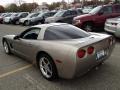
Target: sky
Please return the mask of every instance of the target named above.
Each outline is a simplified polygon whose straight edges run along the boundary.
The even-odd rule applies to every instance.
[[[38,3],[38,4],[42,4],[42,2],[47,2],[49,4],[53,2],[61,1],[63,0],[22,0],[28,3],[32,3],[34,1]],[[7,4],[14,3],[14,2],[18,3],[19,0],[0,0],[0,5],[6,6]],[[66,2],[71,1],[73,0],[65,0]]]

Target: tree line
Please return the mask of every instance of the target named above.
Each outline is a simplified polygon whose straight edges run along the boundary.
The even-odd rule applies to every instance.
[[[37,3],[24,3],[19,6],[14,3],[12,3],[10,4],[5,7],[4,8],[1,4],[0,7],[0,13],[7,12],[31,12],[32,11],[39,6]],[[54,2],[51,4],[46,4],[46,5],[49,9],[50,10],[56,9],[55,8],[60,6],[62,4],[59,2]]]
[[[7,12],[30,12],[34,10],[34,9],[38,7],[38,4],[36,3],[24,3],[19,6],[14,3],[13,3],[11,4],[10,4],[5,7],[4,8],[1,4],[0,7],[0,13]],[[84,5],[94,5],[99,4],[97,5],[101,4],[105,4],[109,2],[111,0],[105,0],[103,3],[103,0],[95,0],[89,1],[83,0],[85,1]],[[59,2],[54,2],[51,4],[46,4],[46,6],[50,9],[48,10],[53,10],[58,7],[63,3]],[[116,3],[119,3],[119,0],[115,0]],[[77,2],[72,2],[74,4]]]

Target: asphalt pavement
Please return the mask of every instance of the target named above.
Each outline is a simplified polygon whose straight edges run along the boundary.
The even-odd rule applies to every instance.
[[[97,69],[93,69],[89,72],[83,76],[78,78],[75,78],[71,80],[59,79],[52,82],[45,80],[40,73],[38,68],[34,66],[29,62],[25,60],[14,55],[6,55],[4,52],[2,45],[2,38],[4,35],[13,34],[18,34],[26,29],[28,27],[25,27],[17,25],[5,25],[1,24],[0,27],[0,90],[120,90],[120,40],[117,40],[114,51],[109,59],[105,61],[105,63],[96,70]]]

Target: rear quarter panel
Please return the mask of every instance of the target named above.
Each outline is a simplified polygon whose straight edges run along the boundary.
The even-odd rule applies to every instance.
[[[54,42],[46,41],[42,41],[39,43],[37,43],[38,47],[38,51],[36,52],[43,51],[47,53],[51,56],[54,61],[54,62],[56,65],[58,71],[58,75],[61,77],[66,78],[72,78],[75,72],[76,62],[76,54],[77,48],[72,46],[63,44],[57,43],[53,41]],[[61,63],[57,62],[57,60],[61,61]]]

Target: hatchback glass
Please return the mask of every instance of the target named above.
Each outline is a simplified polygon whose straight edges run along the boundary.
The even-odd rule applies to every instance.
[[[89,36],[89,33],[86,32],[74,26],[70,25],[66,24],[68,25],[66,25],[52,26],[47,29],[44,36],[44,40],[56,40],[71,39],[75,39],[84,38]]]

